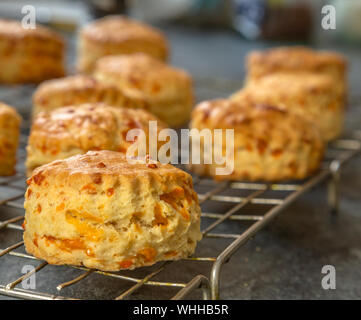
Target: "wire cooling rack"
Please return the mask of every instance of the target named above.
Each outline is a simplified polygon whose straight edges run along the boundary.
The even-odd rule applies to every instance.
[[[315,186],[328,181],[328,203],[332,212],[337,212],[339,201],[338,187],[341,167],[352,158],[361,152],[361,130],[349,133],[350,138],[337,140],[330,145],[321,170],[314,176],[304,181],[275,184],[236,182],[227,182],[217,183],[212,180],[194,176],[194,186],[198,194],[202,210],[202,227],[203,239],[199,244],[194,256],[175,262],[162,262],[150,267],[141,268],[133,271],[107,272],[72,266],[52,266],[27,254],[23,247],[21,223],[24,217],[23,200],[24,202],[25,180],[24,167],[27,124],[26,118],[18,155],[18,172],[14,177],[0,177],[0,249],[0,269],[7,272],[0,272],[0,294],[25,299],[94,299],[98,298],[113,299],[163,298],[180,299],[196,294],[202,293],[203,299],[219,299],[221,294],[220,290],[221,272],[223,266],[236,251],[290,204]],[[40,283],[40,287],[24,289],[24,285],[34,274]],[[33,87],[25,87],[17,101],[28,93],[32,93]],[[92,290],[88,288],[103,288],[108,294],[99,296],[96,289]],[[29,272],[24,272],[23,266],[34,266]],[[199,267],[194,264],[201,265],[202,274],[198,273]],[[19,95],[19,91],[13,91],[14,96]],[[215,247],[222,248],[216,252]],[[211,85],[208,79],[207,86]],[[215,86],[220,85],[214,81]]]

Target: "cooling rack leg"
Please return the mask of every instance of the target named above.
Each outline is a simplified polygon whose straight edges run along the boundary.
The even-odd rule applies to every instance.
[[[328,187],[328,203],[331,213],[334,214],[338,213],[339,208],[340,194],[339,190],[340,178],[340,162],[337,160],[333,160],[335,161],[332,161],[330,166],[331,174],[331,179],[329,180]]]
[[[211,299],[213,300],[217,300],[221,297],[219,296],[220,278],[220,274],[221,268],[223,264],[223,260],[217,260],[214,264],[212,269],[210,278],[211,290]]]

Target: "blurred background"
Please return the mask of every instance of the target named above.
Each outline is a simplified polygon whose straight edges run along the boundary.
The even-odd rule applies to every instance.
[[[21,7],[30,4],[35,6],[37,21],[63,31],[68,37],[68,61],[70,72],[73,68],[75,53],[75,36],[78,29],[89,21],[110,14],[125,14],[161,28],[169,36],[172,52],[171,63],[189,70],[195,77],[204,77],[211,76],[242,81],[244,74],[244,57],[251,50],[280,45],[306,44],[315,48],[332,49],[343,53],[353,62],[350,76],[351,92],[358,93],[358,76],[361,72],[360,56],[361,52],[361,0],[170,0],[25,0],[1,0],[0,5],[0,17],[22,20]],[[322,19],[327,19],[321,9],[326,5],[332,5],[336,11],[336,29],[322,29]],[[236,89],[240,88],[240,83],[235,83]]]
[[[361,0],[0,0],[0,18],[7,18],[19,20],[23,18],[22,8],[27,5],[31,5],[35,8],[37,22],[53,28],[63,33],[67,40],[67,65],[69,74],[75,73],[77,34],[80,28],[94,19],[113,14],[123,14],[157,27],[165,33],[170,44],[171,54],[170,63],[191,73],[195,81],[197,102],[204,100],[228,96],[242,87],[245,75],[245,58],[250,51],[278,46],[305,45],[313,48],[336,51],[345,55],[349,62],[349,72],[350,100],[352,105],[361,105],[361,92],[360,88],[361,78]],[[350,121],[358,125],[359,117],[350,117]],[[24,106],[18,108],[25,112],[28,108],[28,103],[24,102]],[[334,12],[329,11],[330,6]]]

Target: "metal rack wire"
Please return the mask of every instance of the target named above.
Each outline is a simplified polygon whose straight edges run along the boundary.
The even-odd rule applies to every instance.
[[[74,299],[75,297],[61,295],[61,291],[84,281],[93,274],[124,283],[127,289],[121,289],[119,293],[107,298],[120,299],[129,299],[145,287],[169,288],[177,291],[168,298],[179,299],[187,297],[197,289],[201,289],[204,299],[219,299],[220,293],[221,269],[235,252],[290,204],[315,186],[328,181],[328,201],[331,211],[337,212],[339,201],[339,188],[340,170],[342,165],[361,152],[361,131],[356,131],[351,134],[349,139],[342,139],[334,142],[329,146],[326,158],[322,168],[316,175],[302,182],[273,184],[238,182],[227,182],[217,183],[212,180],[194,176],[194,185],[199,197],[202,208],[202,225],[203,239],[200,243],[206,243],[205,247],[210,245],[206,242],[211,239],[224,242],[224,247],[219,253],[212,255],[202,255],[201,251],[194,256],[183,260],[186,263],[205,263],[204,274],[187,274],[185,281],[176,281],[174,277],[163,280],[156,279],[168,270],[172,270],[177,262],[167,262],[159,263],[152,267],[142,268],[142,276],[127,272],[104,272],[81,267],[67,266],[81,273],[55,285],[56,293],[31,290],[19,288],[20,284],[34,273],[41,274],[42,270],[53,268],[56,276],[58,267],[49,265],[24,252],[23,241],[12,242],[0,251],[0,263],[5,258],[19,258],[23,261],[31,261],[39,263],[32,271],[0,284],[0,294],[25,299]],[[0,178],[0,210],[11,210],[15,212],[12,216],[5,220],[0,222],[0,243],[7,238],[7,232],[22,234],[21,223],[24,217],[23,198],[25,187],[24,167],[20,166],[16,175],[12,177]],[[19,163],[23,163],[25,156],[24,148],[27,137],[23,134],[21,138],[21,146],[19,152]],[[250,214],[246,208],[251,205],[261,209],[256,214]],[[237,232],[230,232],[224,225],[237,223]],[[14,266],[18,263],[14,260],[13,264]]]

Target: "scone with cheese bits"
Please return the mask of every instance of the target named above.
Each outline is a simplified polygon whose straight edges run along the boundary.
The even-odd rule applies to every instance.
[[[145,159],[133,158],[131,162],[121,153],[109,151],[93,151],[85,154],[76,156],[63,160],[58,160],[38,168],[28,180],[28,187],[25,198],[25,206],[24,241],[27,252],[52,264],[60,264],[81,265],[102,270],[113,271],[151,265],[162,260],[175,260],[189,256],[194,252],[197,241],[201,240],[200,225],[200,209],[197,196],[193,189],[191,175],[168,164],[150,163]]]
[[[78,68],[80,72],[91,73],[97,60],[102,57],[107,55],[128,54],[139,52],[147,54],[157,59],[165,61],[168,57],[168,44],[164,35],[158,30],[152,27],[137,21],[121,16],[112,15],[95,21],[86,26],[81,30],[79,39],[78,56]]]
[[[342,97],[334,87],[334,81],[327,75],[308,73],[297,74],[283,73],[276,73],[261,78],[252,82],[245,88],[234,94],[231,99],[237,101],[249,100],[255,103],[275,105],[290,112],[293,112],[306,118],[315,123],[319,129],[324,140],[328,141],[338,137],[341,133],[343,128],[345,108]]]
[[[0,83],[37,83],[44,80],[64,76],[64,39],[58,34],[43,26],[37,25],[36,29],[27,29],[23,28],[20,22],[0,19]]]
[[[129,97],[122,93],[116,86],[102,83],[89,76],[83,75],[75,75],[62,78],[45,81],[38,87],[33,96],[33,117],[42,112],[48,112],[58,108],[71,105],[74,106],[86,103],[94,103],[101,102],[112,106],[147,109],[146,102],[135,97]]]
[[[345,97],[347,89],[346,76],[347,62],[342,55],[334,52],[326,51],[316,51],[306,47],[295,46],[293,47],[282,47],[270,49],[263,51],[255,51],[249,54],[247,60],[248,82],[255,80],[273,73],[285,72],[298,73],[309,72],[328,75],[333,79],[335,86],[340,92]]]
[[[281,110],[271,105],[240,103],[224,99],[201,102],[192,113],[191,128],[196,129],[201,133],[203,129],[209,129],[214,141],[200,138],[200,163],[191,163],[190,168],[200,175],[209,175],[218,180],[247,180],[280,181],[290,179],[303,179],[317,170],[323,157],[324,146],[317,128],[307,120],[285,110]],[[217,173],[217,169],[225,167],[232,168],[233,163],[233,171],[228,174]],[[227,128],[233,131],[234,138],[227,137],[226,132]],[[215,161],[216,157],[223,156],[225,165]],[[217,139],[215,129],[221,129],[222,137]],[[206,154],[213,156],[212,161],[204,161]]]
[[[172,127],[177,127],[185,123],[189,118],[193,103],[193,95],[192,78],[186,71],[172,67],[160,61],[143,54],[139,53],[138,54],[128,55],[109,56],[101,59],[97,62],[94,73],[94,77],[102,82],[118,86],[127,96],[134,97],[146,101],[149,111],[167,123]]]
[[[15,173],[16,155],[18,144],[20,130],[20,126],[21,118],[15,109],[5,104],[0,102],[0,176],[6,176],[11,175]]]
[[[102,104],[85,104],[77,106],[70,106],[57,109],[47,113],[43,112],[36,117],[33,122],[28,143],[26,165],[28,176],[37,167],[58,159],[64,159],[71,156],[85,153],[90,150],[111,150],[126,153],[128,148],[136,142],[140,144],[145,142],[146,151],[148,150],[149,122],[154,121],[157,125],[155,136],[161,130],[166,128],[165,124],[154,116],[143,110],[139,109],[116,108]],[[142,138],[138,140],[136,135],[131,139],[127,137],[128,131],[132,129],[138,129],[144,132],[145,141]]]

